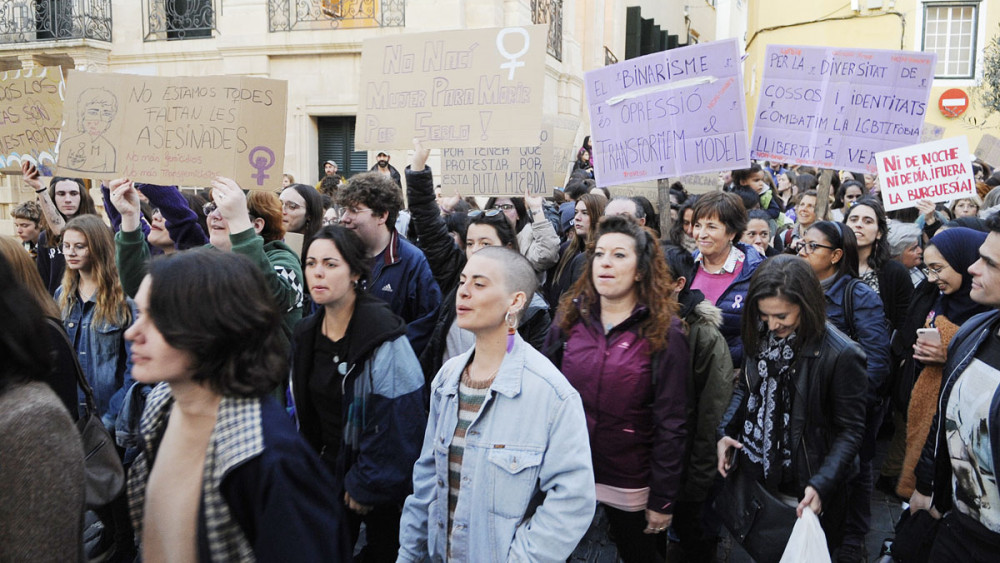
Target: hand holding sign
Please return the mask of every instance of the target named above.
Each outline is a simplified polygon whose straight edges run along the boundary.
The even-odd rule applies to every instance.
[[[40,180],[40,175],[36,166],[25,159],[21,164],[22,173],[24,182],[36,192],[42,189],[43,186]]]
[[[249,215],[246,197],[239,185],[232,179],[218,176],[212,183],[212,196],[219,212],[228,224],[230,236],[254,227]]]
[[[139,195],[132,181],[127,178],[119,178],[110,181],[108,186],[110,191],[112,204],[121,216],[121,231],[127,233],[137,231],[140,227],[140,200]]]

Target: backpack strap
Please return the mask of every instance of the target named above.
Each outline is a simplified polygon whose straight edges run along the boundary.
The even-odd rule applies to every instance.
[[[854,313],[854,290],[858,284],[863,283],[859,278],[852,278],[847,284],[844,291],[843,302],[843,307],[848,330],[848,335],[853,341],[857,342],[853,313]]]

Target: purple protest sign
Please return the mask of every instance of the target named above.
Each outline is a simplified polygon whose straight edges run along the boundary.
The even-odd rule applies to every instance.
[[[588,72],[585,77],[591,124],[595,180],[602,186],[747,167],[749,163],[747,124],[738,44],[734,38],[651,54]]]
[[[918,143],[927,107],[936,59],[933,53],[886,50],[770,45],[767,51],[751,146],[751,158],[802,165],[870,173],[876,173],[875,153]]]

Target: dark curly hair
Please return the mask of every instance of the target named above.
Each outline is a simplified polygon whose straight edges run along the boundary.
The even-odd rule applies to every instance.
[[[655,236],[651,230],[640,226],[631,218],[624,216],[608,216],[601,219],[594,240],[597,244],[604,235],[616,233],[627,235],[635,241],[637,281],[635,285],[637,301],[648,308],[649,314],[638,323],[638,335],[649,342],[651,353],[666,349],[668,342],[668,334],[671,321],[677,315],[678,305],[672,291],[673,278]],[[582,320],[589,321],[592,307],[600,299],[593,282],[594,244],[590,244],[587,251],[587,259],[580,277],[562,297],[559,304],[560,328],[568,334],[573,325]]]
[[[190,354],[194,371],[193,381],[206,382],[215,391],[225,396],[258,397],[270,392],[286,377],[289,369],[280,313],[263,276],[256,265],[243,255],[206,248],[198,248],[153,260],[149,272],[150,282],[148,311],[153,323],[169,345]]]
[[[378,216],[388,212],[386,225],[389,230],[393,230],[399,212],[403,207],[403,201],[401,189],[392,180],[378,172],[367,172],[354,175],[346,184],[342,184],[336,196],[337,204],[343,207],[351,207],[359,204],[364,205],[373,211],[373,215]]]

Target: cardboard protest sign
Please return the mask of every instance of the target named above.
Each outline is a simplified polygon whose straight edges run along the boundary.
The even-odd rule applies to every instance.
[[[136,182],[170,185],[206,186],[216,176],[231,177],[244,189],[271,190],[280,185],[284,153],[287,89],[285,81],[246,77],[155,77],[69,71],[63,127],[59,143],[58,166],[60,174],[100,179],[127,177]]]
[[[1000,165],[1000,139],[989,134],[984,134],[980,140],[975,151],[976,156],[991,166],[996,166]]]
[[[441,157],[442,165],[441,184],[443,192],[449,195],[455,190],[464,195],[485,196],[523,196],[527,192],[532,195],[551,196],[550,182],[554,169],[552,127],[547,127],[538,135],[539,145],[523,147],[491,147],[444,149]]]
[[[936,60],[936,54],[921,52],[778,45],[768,45],[753,134],[751,158],[856,172],[874,173],[876,169],[875,153],[918,143],[927,108]]]
[[[537,142],[542,116],[547,25],[451,31],[388,36],[368,39],[363,42],[359,103],[356,123],[355,150],[404,149],[412,147],[412,138],[420,138],[426,148],[451,148],[528,146]]]
[[[749,163],[747,124],[738,46],[735,38],[660,52],[625,61],[585,73],[586,92],[591,124],[595,179],[600,187],[667,177],[748,167]]]
[[[705,174],[696,174],[670,178],[671,182],[680,182],[689,194],[700,194],[722,190],[722,179],[718,173],[707,173]]]
[[[23,159],[39,167],[43,174],[52,174],[47,168],[56,162],[56,145],[62,121],[63,94],[65,86],[60,67],[43,67],[32,69],[22,69],[7,71],[0,75],[0,168],[19,167]]]
[[[975,195],[976,191],[966,136],[960,136],[878,153],[876,158],[882,198],[887,211],[912,207],[920,200],[942,202]]]

